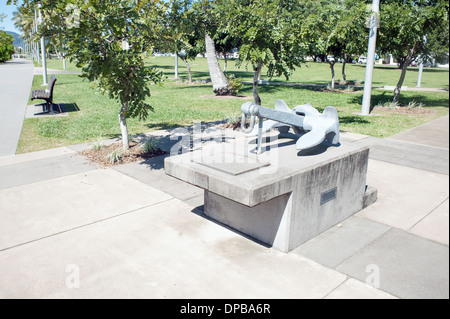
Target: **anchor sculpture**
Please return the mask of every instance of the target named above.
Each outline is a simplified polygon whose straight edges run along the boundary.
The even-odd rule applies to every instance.
[[[251,102],[244,103],[241,107],[242,114],[241,125],[242,130],[247,133],[247,137],[258,136],[257,143],[257,153],[261,153],[262,134],[276,127],[282,133],[287,133],[291,127],[298,138],[295,147],[299,150],[309,149],[322,143],[325,139],[332,144],[339,144],[339,121],[337,111],[333,106],[327,106],[321,115],[311,104],[300,105],[291,110],[282,99],[275,102],[275,109],[272,109],[257,105]],[[250,116],[250,126],[245,128],[247,117]],[[255,127],[255,120],[257,116],[259,119],[258,127]],[[264,117],[268,120],[263,121]]]

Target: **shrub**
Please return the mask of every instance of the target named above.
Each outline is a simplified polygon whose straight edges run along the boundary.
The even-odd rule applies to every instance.
[[[11,59],[14,52],[14,48],[13,44],[14,38],[13,36],[5,32],[0,30],[0,62],[4,62]]]
[[[227,77],[229,81],[231,88],[231,94],[235,96],[238,95],[242,86],[242,85],[241,81],[237,78],[236,78],[234,74],[228,74]]]

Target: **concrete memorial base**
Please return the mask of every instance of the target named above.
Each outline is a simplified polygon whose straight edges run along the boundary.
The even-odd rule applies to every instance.
[[[356,213],[376,201],[376,190],[366,186],[366,180],[369,152],[368,147],[358,147],[351,143],[343,142],[337,146],[332,146],[323,144],[306,151],[296,150],[294,141],[278,139],[260,155],[253,154],[255,145],[248,139],[242,139],[206,150],[202,149],[180,155],[168,157],[165,161],[165,169],[167,174],[205,189],[204,215],[242,233],[265,245],[288,252]]]

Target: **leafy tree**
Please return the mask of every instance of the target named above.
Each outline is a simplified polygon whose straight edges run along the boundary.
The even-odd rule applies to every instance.
[[[192,82],[192,73],[190,67],[189,60],[194,60],[199,53],[204,51],[204,37],[199,26],[200,22],[192,11],[192,0],[171,0],[169,4],[169,9],[165,16],[165,23],[167,27],[160,36],[158,40],[158,45],[166,51],[176,52],[177,56],[184,62],[187,68],[189,82]]]
[[[358,56],[363,54],[367,51],[368,35],[369,37],[368,29],[365,22],[369,19],[368,14],[369,8],[366,1],[362,0],[346,0],[342,2],[338,23],[330,36],[330,41],[337,43],[336,47],[339,48],[338,52],[332,52],[338,57],[343,60],[342,69],[342,76],[344,81],[346,81],[345,67],[348,60],[353,56]]]
[[[13,36],[1,30],[0,31],[0,62],[4,62],[11,59],[14,52],[14,48],[13,44],[14,38]]]
[[[131,0],[127,1],[113,0],[66,0],[62,1],[40,0],[43,11],[56,13],[65,19],[66,23],[63,34],[63,39],[67,46],[67,56],[71,61],[75,61],[78,67],[82,67],[82,77],[95,82],[99,90],[120,103],[119,121],[122,135],[123,149],[129,148],[127,117],[138,117],[144,120],[153,109],[145,100],[150,96],[149,82],[160,83],[162,79],[162,73],[154,68],[144,67],[144,54],[151,49],[157,35],[163,26],[159,23],[158,18],[162,15],[164,8],[163,2],[158,0]],[[29,3],[36,4],[36,0],[30,0]],[[46,23],[52,23],[51,19]],[[49,28],[40,28],[44,30]]]
[[[444,23],[448,26],[441,29],[436,28],[426,35],[426,47],[430,57],[437,63],[441,63],[444,64],[449,62],[449,30],[448,23],[449,25],[448,16],[442,18],[444,19]]]
[[[228,61],[227,54],[228,53],[232,52],[233,49],[238,48],[241,46],[241,40],[230,35],[231,34],[221,33],[217,32],[214,39],[215,39],[215,47],[216,51],[222,53],[224,57],[224,66],[223,71],[225,72],[227,68]]]
[[[256,104],[260,105],[261,101],[258,91],[258,79],[263,66],[267,68],[269,77],[284,75],[288,79],[295,66],[300,66],[302,49],[298,35],[301,17],[297,13],[298,1],[284,0],[216,0],[212,10],[221,23],[219,27],[220,31],[240,40],[241,44],[240,51],[240,63],[250,64],[254,72],[253,89],[253,95]]]
[[[381,53],[390,53],[394,55],[400,63],[401,73],[400,77],[394,92],[394,102],[398,102],[400,97],[401,90],[408,66],[416,56],[427,56],[430,52],[430,47],[426,40],[428,35],[432,35],[441,30],[448,29],[448,1],[442,0],[419,0],[415,1],[411,0],[398,0],[394,1],[384,2],[380,5],[380,21],[379,36],[377,42]]]
[[[368,34],[365,22],[367,14],[366,10],[367,6],[365,1],[336,0],[330,1],[312,0],[305,4],[303,9],[304,21],[301,35],[304,42],[308,44],[308,54],[316,56],[331,56],[331,58],[326,58],[326,62],[330,65],[331,77],[331,88],[335,89],[335,73],[334,66],[338,59],[344,59],[342,70],[343,79],[346,80],[345,69],[345,63],[350,56],[354,55],[358,55],[364,52],[367,41]]]

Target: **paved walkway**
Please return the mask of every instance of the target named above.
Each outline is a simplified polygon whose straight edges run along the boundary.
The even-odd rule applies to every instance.
[[[16,59],[0,65],[0,129],[0,156],[14,155],[16,152],[17,144],[19,140],[25,115],[28,100],[30,95],[34,71],[34,66],[32,62],[24,59]]]
[[[202,190],[166,175],[162,157],[107,169],[98,168],[76,152],[90,145],[77,145],[38,152],[0,158],[0,294],[0,298],[250,298],[449,298],[449,195],[448,148],[393,140],[384,140],[343,132],[341,141],[371,146],[367,184],[378,189],[378,199],[376,203],[287,254],[261,245],[207,219],[202,216],[203,202]],[[168,151],[175,141],[170,140],[171,132],[154,132]]]
[[[449,116],[447,116],[431,121],[420,126],[400,133],[390,137],[390,139],[409,142],[413,143],[424,144],[435,147],[447,149],[449,148],[449,133],[448,135],[449,127]]]

